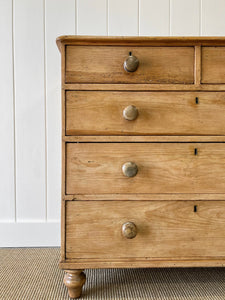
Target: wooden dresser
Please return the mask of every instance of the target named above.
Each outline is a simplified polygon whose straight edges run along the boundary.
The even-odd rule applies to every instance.
[[[225,262],[225,57],[225,38],[194,38],[100,37],[64,36],[56,39],[62,58],[62,236],[60,267],[65,270],[64,282],[67,287],[71,298],[79,297],[85,280],[83,269],[88,268],[186,267],[215,266],[224,266]]]

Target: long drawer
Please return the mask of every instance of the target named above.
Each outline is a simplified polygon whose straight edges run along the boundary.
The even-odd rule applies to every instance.
[[[147,193],[225,193],[225,143],[66,143],[66,194],[104,194],[113,193],[118,194]]]
[[[182,84],[186,83],[193,84],[194,80],[194,47],[127,47],[103,46],[66,46],[65,77],[65,81],[68,83],[163,83],[175,83]],[[138,59],[139,63],[137,70],[133,72],[126,72],[124,68],[124,61],[130,56],[134,56]]]
[[[66,94],[66,134],[69,135],[171,135],[225,135],[225,93],[221,92],[207,92],[139,92],[97,91],[68,91]]]
[[[66,258],[70,259],[81,258],[144,258],[190,258],[202,257],[201,259],[208,257],[225,257],[225,220],[224,216],[225,212],[225,201],[135,201],[131,202],[127,201],[67,201],[66,206]]]

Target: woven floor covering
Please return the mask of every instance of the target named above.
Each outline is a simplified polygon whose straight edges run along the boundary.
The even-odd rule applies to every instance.
[[[174,299],[184,300],[189,299],[218,299],[225,300],[225,268],[188,268],[186,269],[177,268],[173,269],[120,269],[86,270],[87,280],[83,290],[83,296],[79,299],[129,299],[152,299],[156,300],[163,299],[165,300]],[[59,248],[6,248],[0,250],[0,300],[11,299],[15,300],[22,299],[34,300],[39,299],[54,300],[69,299],[66,289],[63,284],[63,271],[59,270],[58,266],[59,256]]]

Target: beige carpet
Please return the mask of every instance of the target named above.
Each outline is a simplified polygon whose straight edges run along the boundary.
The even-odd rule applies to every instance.
[[[104,300],[113,299],[148,299],[157,300],[162,299],[167,300],[172,299],[181,300],[192,299],[196,300],[201,299],[208,299],[212,300],[217,299],[225,300],[225,268],[197,268],[181,269],[177,268],[175,269],[122,269],[86,270],[87,280],[83,290],[83,296],[79,299],[100,299]],[[58,269],[59,253],[59,248],[10,248],[6,249],[0,249],[0,300],[10,299],[49,300],[69,299],[66,289],[63,284],[63,271]]]

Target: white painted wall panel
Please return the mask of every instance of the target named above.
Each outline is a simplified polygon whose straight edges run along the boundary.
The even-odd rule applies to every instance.
[[[151,0],[140,0],[139,9],[139,34],[142,36],[165,36],[169,35],[169,27],[170,21],[169,17],[170,11],[170,1],[168,0],[157,0],[159,1]]]
[[[225,1],[223,0],[202,0],[202,35],[219,36],[224,36],[225,34]]]
[[[46,213],[46,191],[45,186],[46,182],[45,165],[45,88],[44,79],[45,81],[44,65],[44,10],[43,1],[37,0],[14,0],[14,34],[15,38],[14,42],[15,62],[15,110],[16,142],[16,199],[17,217],[18,221],[29,220],[44,220]]]
[[[107,0],[77,0],[77,34],[80,35],[107,35],[107,21],[108,17],[107,10]]]
[[[133,36],[138,35],[139,30],[138,15],[138,0],[108,0],[108,35],[115,36],[125,36],[129,35]]]
[[[12,43],[13,45],[12,36],[12,1],[8,0],[0,0],[0,34],[1,38],[0,67],[0,88],[1,92],[0,103],[1,108],[0,129],[1,144],[0,157],[0,220],[9,220],[14,221],[15,216],[14,179],[14,114],[13,91],[13,60]]]
[[[65,1],[57,0],[46,0],[45,5],[45,31],[46,75],[46,132],[47,154],[47,220],[59,220],[60,216],[61,186],[61,79],[61,58],[60,53],[56,45],[56,37],[63,35],[70,35],[75,34],[75,0],[69,0]]]
[[[200,0],[170,0],[171,2],[171,8],[170,12],[171,26],[170,31],[171,29],[171,35],[176,36],[195,36],[200,35]]]

